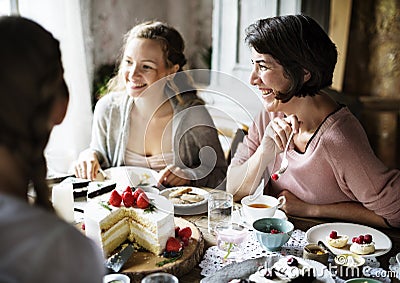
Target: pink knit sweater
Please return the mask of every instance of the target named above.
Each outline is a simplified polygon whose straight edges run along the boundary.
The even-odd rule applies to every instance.
[[[365,132],[358,120],[347,108],[343,107],[326,118],[309,142],[304,153],[297,152],[293,149],[288,151],[289,167],[282,177],[275,181],[270,180],[270,174],[280,168],[282,153],[276,156],[274,164],[270,164],[265,172],[266,188],[267,193],[275,196],[285,189],[291,192],[303,201],[314,204],[326,204],[339,202],[354,201],[361,202],[365,207],[386,219],[389,224],[395,227],[400,227],[400,171],[396,169],[389,170],[376,156],[370,146]],[[242,164],[253,154],[259,145],[271,115],[264,111],[256,119],[249,131],[248,135],[239,146],[231,164]]]

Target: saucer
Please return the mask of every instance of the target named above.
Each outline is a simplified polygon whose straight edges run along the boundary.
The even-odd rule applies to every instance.
[[[247,221],[246,220],[243,213],[242,208],[241,208],[233,211],[232,216],[232,222],[233,222],[245,225],[246,226],[251,229],[252,229],[252,223],[250,223]],[[288,218],[284,211],[277,209],[275,213],[272,218],[279,218],[281,219],[288,220]]]

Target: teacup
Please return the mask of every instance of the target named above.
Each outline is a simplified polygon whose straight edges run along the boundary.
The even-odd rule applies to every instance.
[[[283,196],[276,198],[271,196],[265,195],[261,195],[253,200],[251,195],[244,197],[241,201],[244,216],[248,222],[252,223],[257,220],[262,218],[266,218],[273,217],[277,209],[281,208],[286,202],[286,198]]]

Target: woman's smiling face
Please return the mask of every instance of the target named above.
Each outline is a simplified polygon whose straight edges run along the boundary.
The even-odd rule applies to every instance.
[[[256,51],[252,47],[252,61],[253,67],[250,78],[250,84],[257,86],[261,92],[264,103],[265,108],[269,111],[274,112],[281,111],[280,107],[283,103],[279,100],[275,99],[277,92],[286,93],[290,86],[290,81],[285,77],[284,70],[283,66],[278,63],[271,55],[267,54],[261,54]]]
[[[126,93],[132,97],[138,97],[155,82],[175,72],[174,67],[168,68],[166,62],[163,50],[161,44],[156,40],[148,39],[134,38],[126,45],[122,63],[122,69],[125,79]]]

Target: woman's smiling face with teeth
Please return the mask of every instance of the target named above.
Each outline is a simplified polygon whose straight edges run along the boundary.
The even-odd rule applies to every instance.
[[[250,78],[250,83],[258,87],[262,94],[262,97],[264,101],[264,105],[267,110],[273,112],[280,111],[279,106],[282,105],[280,100],[275,99],[275,94],[278,92],[284,93],[288,90],[290,85],[290,81],[284,76],[284,70],[282,66],[271,56],[267,54],[261,54],[256,51],[252,47],[252,61],[253,67]]]
[[[152,84],[164,77],[173,73],[173,68],[167,68],[163,51],[161,45],[158,41],[150,39],[145,39],[135,38],[127,44],[123,57],[122,68],[125,78],[127,94],[133,97],[137,97]]]

